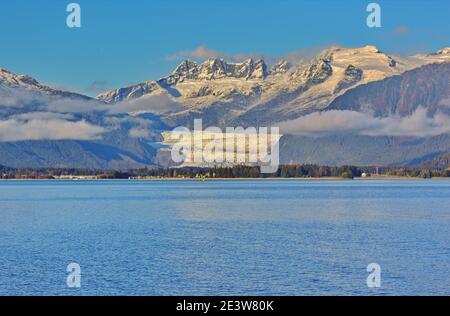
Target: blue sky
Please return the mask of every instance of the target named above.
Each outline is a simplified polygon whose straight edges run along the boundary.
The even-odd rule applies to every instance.
[[[55,0],[35,1],[15,0],[2,3],[0,9],[0,66],[14,72],[28,74],[47,84],[58,85],[67,89],[93,94],[102,89],[127,85],[150,79],[157,79],[169,73],[181,60],[181,56],[203,45],[209,49],[228,55],[255,53],[270,56],[280,57],[291,52],[311,47],[318,48],[334,44],[351,47],[373,44],[385,52],[408,54],[433,51],[450,46],[450,0],[398,0],[374,1],[352,0],[257,0],[193,0],[189,1],[147,0],[120,1],[114,0],[83,0],[73,1]],[[71,2],[80,3],[82,11],[82,28],[72,30],[66,26],[66,6]],[[382,27],[375,29],[366,27],[366,5],[371,2],[378,2],[382,8]]]

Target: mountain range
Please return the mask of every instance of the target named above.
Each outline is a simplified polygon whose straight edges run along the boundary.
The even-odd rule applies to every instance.
[[[450,139],[447,119],[450,114],[450,49],[446,48],[434,53],[411,56],[388,55],[371,45],[359,48],[332,47],[321,52],[311,59],[295,61],[280,60],[272,65],[267,65],[264,60],[249,59],[242,62],[228,62],[219,58],[211,58],[201,63],[185,60],[169,75],[163,78],[105,92],[94,98],[49,87],[28,76],[18,75],[0,68],[0,164],[12,167],[51,167],[126,168],[161,165],[164,161],[160,149],[161,133],[179,125],[191,127],[195,118],[203,118],[203,126],[280,126],[284,135],[281,140],[281,162],[303,162],[334,165],[347,164],[372,165],[413,165],[450,152]]]
[[[311,60],[293,65],[283,59],[270,68],[261,60],[254,61],[250,59],[240,63],[229,63],[219,58],[211,58],[200,64],[190,61],[184,61],[168,76],[156,81],[149,81],[128,87],[116,89],[100,94],[97,98],[108,103],[118,103],[128,100],[142,99],[157,95],[162,95],[185,106],[175,112],[171,112],[166,116],[169,121],[189,125],[195,117],[201,116],[204,121],[211,125],[228,126],[242,125],[251,126],[290,120],[315,111],[327,109],[335,99],[353,88],[390,77],[396,76],[428,64],[450,62],[450,49],[444,49],[433,54],[404,57],[387,55],[372,46],[352,49],[334,47],[324,50]]]

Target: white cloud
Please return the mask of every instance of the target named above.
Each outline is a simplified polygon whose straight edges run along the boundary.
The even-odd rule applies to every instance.
[[[337,134],[351,133],[370,136],[402,136],[425,137],[434,136],[450,132],[450,117],[442,112],[438,112],[432,117],[428,116],[425,108],[419,107],[411,116],[402,117],[398,115],[393,115],[386,117],[375,117],[369,114],[354,111],[342,110],[333,110],[313,113],[294,120],[282,122],[276,125],[280,127],[281,134],[295,134],[313,136],[323,136]]]
[[[139,127],[131,128],[128,133],[129,137],[136,138],[148,138],[150,135],[150,130],[146,128],[141,126]]]
[[[129,100],[124,101],[110,106],[109,113],[113,114],[124,113],[138,113],[149,112],[155,114],[165,114],[181,110],[185,107],[173,101],[168,97],[164,95],[155,95],[153,96],[144,96],[140,98]]]
[[[72,97],[61,95],[52,95],[41,92],[16,88],[2,89],[0,86],[0,107],[9,107],[19,109],[19,108],[28,109],[33,108],[42,111],[47,111],[63,113],[85,113],[106,110],[111,106],[93,99],[83,98],[82,96],[76,97]]]
[[[0,121],[0,141],[12,141],[35,140],[66,140],[70,139],[87,140],[100,139],[102,133],[106,132],[106,129],[91,124],[83,120],[75,122],[59,119],[39,119],[23,120],[12,118],[11,119]]]
[[[14,88],[2,88],[0,85],[0,106],[11,107],[16,108],[20,108],[24,107],[37,100],[41,100],[42,98],[41,94],[37,92],[22,89]]]
[[[84,113],[89,113],[103,109],[107,106],[94,100],[50,95],[37,91],[33,91],[17,88],[3,88],[0,92],[0,108],[3,116],[0,120],[0,141],[48,140],[61,140],[65,139],[92,140],[101,138],[102,134],[108,131],[107,129],[90,123],[84,119],[80,119]]]
[[[32,119],[43,120],[59,119],[68,120],[75,120],[75,117],[71,114],[58,113],[50,112],[29,112],[25,113],[14,115],[9,118],[11,118],[19,120],[34,120]]]
[[[125,101],[115,104],[107,104],[94,99],[61,95],[51,95],[40,92],[16,88],[2,89],[0,86],[0,141],[44,140],[75,139],[85,140],[98,139],[106,132],[123,127],[127,129],[130,137],[137,138],[145,138],[151,136],[151,125],[149,120],[127,115],[129,113],[135,114],[142,113],[164,114],[183,109],[184,107],[172,101],[166,95],[146,96],[138,99]],[[105,128],[97,125],[107,126]]]
[[[53,97],[43,101],[43,106],[46,110],[54,112],[65,113],[89,113],[97,111],[105,111],[109,109],[112,105],[105,104],[100,102],[93,99],[80,99],[60,97]]]

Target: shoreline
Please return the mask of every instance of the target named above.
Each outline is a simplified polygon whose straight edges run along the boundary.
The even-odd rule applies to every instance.
[[[450,179],[447,177],[436,177],[425,179],[417,177],[397,176],[373,176],[369,177],[356,177],[352,179],[337,177],[319,177],[303,178],[299,177],[285,178],[276,177],[260,178],[189,178],[169,177],[161,178],[124,179],[45,179],[23,178],[0,179],[0,182],[15,181],[68,181],[75,182],[82,181],[80,182],[89,181],[199,181],[203,182],[210,181],[277,181],[347,181],[354,180],[352,181],[367,180],[437,180],[441,180]]]

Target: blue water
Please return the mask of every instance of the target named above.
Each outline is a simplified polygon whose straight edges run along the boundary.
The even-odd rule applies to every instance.
[[[0,181],[0,295],[313,295],[332,294],[345,295],[450,294],[450,181],[444,180],[357,180],[349,181],[106,181]],[[71,261],[81,265],[81,288],[68,288],[66,267]],[[381,266],[381,288],[368,288],[366,266],[373,261]]]

